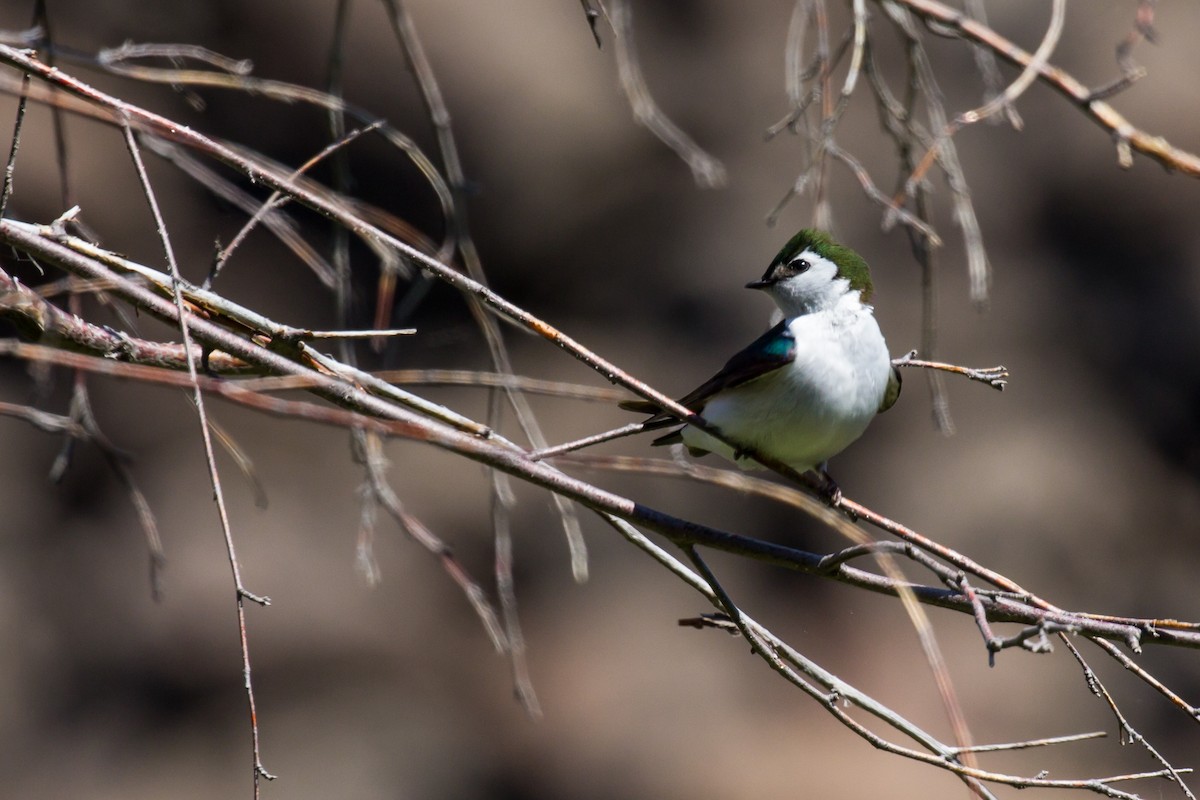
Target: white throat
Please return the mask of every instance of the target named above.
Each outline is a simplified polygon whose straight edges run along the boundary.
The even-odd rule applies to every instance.
[[[768,292],[784,316],[789,319],[820,311],[829,310],[841,305],[861,306],[860,292],[850,289],[850,282],[840,277],[818,285],[792,280],[784,281],[771,288]]]

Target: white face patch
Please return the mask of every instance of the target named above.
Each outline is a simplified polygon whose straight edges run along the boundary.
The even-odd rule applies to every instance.
[[[767,290],[785,315],[789,317],[832,306],[848,290],[848,282],[839,277],[837,264],[808,247],[795,257],[777,268],[778,275]]]

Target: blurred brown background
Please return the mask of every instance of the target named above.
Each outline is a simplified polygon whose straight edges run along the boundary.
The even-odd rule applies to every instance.
[[[281,779],[265,788],[266,798],[869,797],[965,796],[955,778],[874,751],[754,659],[738,639],[676,627],[704,603],[591,517],[584,516],[592,580],[573,584],[559,527],[544,493],[522,489],[515,523],[517,588],[544,719],[530,722],[512,699],[508,669],[437,564],[383,519],[377,548],[384,581],[372,590],[354,568],[358,475],[344,434],[215,404],[215,414],[254,458],[271,503],[262,511],[228,459],[222,463],[247,587],[274,602],[247,612],[265,765]],[[957,138],[996,278],[988,312],[969,306],[962,246],[939,184],[942,358],[975,366],[1005,363],[1014,377],[1004,393],[949,379],[957,436],[936,434],[922,377],[909,371],[903,400],[832,466],[847,494],[960,550],[1070,609],[1197,620],[1200,493],[1200,184],[1139,157],[1123,172],[1107,134],[1040,84],[1019,101],[1026,130],[979,124]],[[792,3],[635,2],[636,47],[660,106],[729,169],[725,189],[698,190],[684,165],[634,121],[618,86],[610,30],[597,51],[577,2],[414,0],[410,7],[448,101],[471,187],[470,221],[492,283],[501,292],[667,392],[687,391],[766,326],[767,301],[740,288],[811,215],[810,198],[793,201],[774,230],[763,219],[796,177],[802,148],[792,136],[764,143],[763,131],[786,113],[782,59]],[[91,382],[102,428],[135,458],[134,471],[158,516],[168,557],[162,603],[150,599],[143,542],[126,495],[94,450],[83,445],[61,486],[45,479],[59,440],[0,418],[0,632],[0,795],[27,798],[248,797],[250,754],[230,578],[190,405],[183,394],[97,379]],[[1157,768],[1138,747],[1118,747],[1116,727],[1067,654],[1002,653],[993,670],[969,618],[931,610],[978,741],[1003,741],[1105,729],[1108,741],[984,759],[984,765],[1061,778]],[[942,737],[950,736],[914,635],[897,603],[769,568],[713,557],[736,599],[812,657]],[[150,4],[125,0],[51,0],[57,41],[88,53],[128,41],[189,42],[253,61],[257,76],[323,86],[334,4],[296,0]],[[162,113],[297,165],[326,143],[320,111],[202,89],[203,111],[168,90],[62,65],[87,81]],[[1135,51],[1150,75],[1113,102],[1136,124],[1194,152],[1200,149],[1200,5],[1164,1],[1156,10],[1160,42]],[[483,470],[410,443],[391,444],[392,480],[403,499],[487,583],[492,549]],[[161,253],[117,130],[69,119],[70,178],[84,216],[110,248],[158,265]],[[879,215],[844,169],[834,167],[835,231],[872,263],[879,320],[896,355],[919,344],[920,278],[902,231],[880,232]],[[395,124],[435,155],[431,130],[380,8],[364,1],[353,8],[345,96]],[[652,506],[822,552],[842,543],[798,514],[680,483],[590,473],[589,478]],[[233,260],[218,289],[291,325],[330,327],[332,298],[262,231]],[[202,278],[216,237],[226,242],[244,218],[153,158],[150,168],[187,275]],[[392,353],[395,366],[489,367],[479,336],[452,290],[436,286],[413,320],[421,332]],[[1054,62],[1092,86],[1117,76],[1113,49],[1130,28],[1134,3],[1073,3]],[[365,141],[352,149],[356,194],[440,236],[440,222],[414,172],[395,152]],[[1200,734],[1184,716],[1091,651],[1087,651],[1135,725],[1178,766],[1195,766]],[[10,214],[41,223],[62,213],[47,111],[33,108],[27,123]],[[893,152],[863,88],[838,137],[890,188]],[[928,37],[952,112],[980,104],[981,84],[965,45]],[[618,410],[545,398],[535,403],[555,442],[628,421]],[[523,374],[601,385],[601,379],[545,343],[506,329]],[[988,4],[994,27],[1033,50],[1047,21],[1043,2]],[[40,399],[23,364],[0,363],[0,398],[63,410],[70,382],[60,374]],[[1200,699],[1196,654],[1151,649],[1144,662],[1188,700]],[[375,263],[356,253],[357,324],[369,325]],[[467,413],[482,414],[483,393],[470,389],[429,393]],[[27,26],[31,4],[9,0],[0,12],[0,29]],[[326,245],[327,225],[301,213],[315,244]],[[603,450],[648,455],[641,438]]]

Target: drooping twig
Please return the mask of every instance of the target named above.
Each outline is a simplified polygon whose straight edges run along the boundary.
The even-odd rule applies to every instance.
[[[3,184],[0,190],[0,217],[4,217],[8,202],[12,194],[16,159],[20,144],[22,130],[28,99],[27,95],[30,77],[27,73],[22,76],[22,89],[17,106],[10,147],[3,174]]]
[[[203,393],[196,381],[197,375],[196,361],[192,356],[192,336],[186,321],[188,314],[179,285],[182,278],[177,265],[167,229],[144,166],[133,130],[124,125],[125,140],[160,237],[173,284],[173,298],[179,322],[195,404],[199,420],[206,461],[235,588],[243,674],[248,707],[252,741],[254,798],[258,800],[260,779],[274,780],[274,776],[262,764],[256,706],[252,683],[250,656],[246,624],[245,603],[247,599],[264,606],[271,604],[269,598],[253,594],[246,589],[241,577],[241,568],[237,557],[230,523],[214,453]]]
[[[384,5],[394,32],[414,73],[437,137],[452,197],[447,223],[451,233],[448,239],[454,242],[472,280],[484,287],[487,283],[481,259],[470,234],[462,195],[466,182],[449,114],[431,65],[425,54],[412,19],[400,0],[386,0]],[[497,321],[487,311],[483,297],[473,293],[468,295],[469,307],[483,335],[495,368],[502,373],[516,373]],[[575,508],[556,495],[553,500],[562,525],[570,553],[572,573],[577,582],[586,581],[588,572],[586,546]],[[532,408],[523,395],[505,387],[503,393],[525,435],[536,449],[548,446]],[[494,490],[508,497],[513,494],[505,476],[493,471]],[[490,408],[489,425],[498,428],[500,405],[494,403]]]
[[[964,128],[992,116],[996,113],[1011,106],[1036,80],[1041,69],[1045,67],[1061,36],[1065,20],[1066,0],[1054,0],[1049,25],[1038,48],[1015,80],[1007,86],[1003,92],[980,107],[963,112],[943,126],[937,138],[917,165],[904,185],[904,196],[915,195],[915,186],[920,182],[937,157],[937,150]]]
[[[510,645],[506,638],[498,617],[481,586],[470,575],[445,542],[405,508],[399,497],[384,478],[384,457],[382,451],[382,443],[378,436],[371,436],[365,440],[369,447],[366,457],[373,465],[368,471],[372,490],[379,503],[395,520],[409,537],[440,561],[444,570],[461,589],[478,617],[497,652],[505,652]]]
[[[990,286],[990,267],[983,243],[980,225],[953,138],[944,138],[940,147],[933,148],[930,133],[930,147],[952,193],[953,216],[963,233],[972,301],[980,308],[987,306]],[[918,96],[926,108],[930,132],[944,131],[949,123],[939,84],[914,20],[903,5],[885,1],[882,8],[906,39],[905,51],[910,70],[908,109],[910,135],[905,142],[905,162],[911,159],[907,150],[920,133],[911,122]],[[901,206],[903,197],[909,196],[903,188],[893,205]],[[904,185],[911,188],[912,182],[907,180]],[[885,225],[890,221],[885,216]]]
[[[600,13],[592,3],[592,0],[581,0],[581,4],[589,27],[598,48],[602,48],[602,42],[598,28]]]
[[[989,102],[994,98],[1003,95],[1002,79],[994,53],[987,48],[977,44],[972,49],[979,71],[983,79],[987,95],[985,99]],[[984,25],[988,25],[985,5],[983,0],[964,0],[964,10],[968,15]],[[1023,122],[1012,101],[1006,101],[1003,106],[1003,112],[1012,128],[1019,131],[1023,126]]]
[[[605,403],[614,405],[629,396],[626,392],[616,389],[532,378],[527,376],[468,370],[440,369],[393,369],[370,372],[371,376],[381,381],[405,385],[507,387],[521,392],[577,400]],[[243,379],[242,386],[257,391],[275,391],[308,388],[314,384],[304,375],[292,376],[280,376]]]
[[[1132,153],[1137,152],[1157,161],[1167,168],[1194,177],[1200,177],[1200,156],[1173,146],[1163,137],[1151,135],[1135,126],[1082,83],[1066,72],[1048,63],[1037,68],[1039,79],[1077,105],[1086,115],[1112,135],[1117,146],[1119,163],[1124,167],[1132,166]],[[1008,62],[1023,68],[1033,63],[1033,56],[992,29],[966,17],[953,8],[935,0],[886,0],[902,6],[925,19],[936,23],[969,40],[987,47]]]
[[[132,76],[137,75],[138,66],[126,63],[132,60],[148,58],[165,58],[177,68],[181,68],[184,60],[193,60],[234,76],[249,76],[254,68],[252,62],[247,59],[233,59],[201,46],[183,43],[173,43],[169,44],[125,42],[120,46],[102,51],[97,58],[99,62],[117,74]]]
[[[169,162],[186,175],[196,181],[213,195],[251,215],[259,212],[261,205],[257,199],[217,171],[202,163],[196,156],[177,145],[159,138],[146,136],[140,141],[143,147]],[[271,208],[261,218],[262,225],[307,267],[323,285],[332,287],[335,281],[333,268],[303,236],[295,220],[279,208]]]
[[[1119,708],[1115,700],[1092,669],[1079,650],[1065,633],[1060,633],[1059,638],[1076,660],[1083,671],[1085,680],[1090,690],[1107,704],[1120,726],[1122,743],[1135,742],[1143,746],[1155,760],[1162,764],[1170,780],[1177,784],[1188,800],[1196,800],[1195,795],[1181,778],[1181,773],[1192,771],[1185,769],[1177,769],[1131,725]]]
[[[1180,695],[1139,665],[1109,642],[1091,637],[1096,645],[1119,664],[1186,714],[1196,723],[1200,723],[1200,707],[1187,702]]]
[[[881,124],[896,144],[902,175],[909,175],[915,169],[917,150],[931,146],[932,139],[917,120],[917,106],[922,86],[913,50],[915,45],[910,42],[904,103],[899,101],[888,86],[876,65],[873,48],[868,45],[864,68],[873,91]],[[937,353],[938,324],[939,320],[937,249],[941,242],[940,237],[928,235],[910,225],[907,232],[913,254],[921,268],[921,351],[931,354]],[[943,376],[938,370],[928,370],[926,374],[933,418],[936,428],[945,435],[953,435],[954,426]],[[933,230],[933,209],[930,186],[923,181],[915,186],[915,217]],[[897,209],[889,197],[886,202],[890,209]],[[885,213],[885,225],[891,220]]]
[[[226,246],[221,248],[215,258],[208,275],[202,284],[202,288],[210,288],[231,256],[234,251],[256,226],[270,213],[276,210],[287,198],[277,189],[259,206]],[[382,127],[384,120],[377,120],[368,126],[345,133],[306,161],[289,176],[289,180],[295,180],[324,159],[340,150],[361,136]]]
[[[720,161],[704,150],[687,134],[664,114],[652,96],[640,67],[633,41],[632,14],[627,0],[610,0],[608,15],[614,34],[616,57],[620,82],[632,108],[635,120],[646,127],[688,165],[697,184],[702,187],[713,188],[723,186],[726,180],[725,167]]]

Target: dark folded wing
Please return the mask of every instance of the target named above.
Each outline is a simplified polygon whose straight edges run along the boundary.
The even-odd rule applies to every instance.
[[[887,387],[879,408],[877,413],[881,413],[891,408],[895,403],[900,395],[902,387],[902,381],[901,374],[898,368],[893,365],[890,372]]]
[[[745,384],[790,364],[795,359],[795,343],[794,338],[785,321],[781,321],[745,348],[733,356],[718,373],[700,386],[680,399],[680,404],[695,412],[700,412],[709,398],[720,391]],[[652,427],[663,427],[676,423],[676,418],[661,411],[657,405],[649,400],[624,401],[618,405],[623,409],[637,412],[655,414],[646,424]]]

